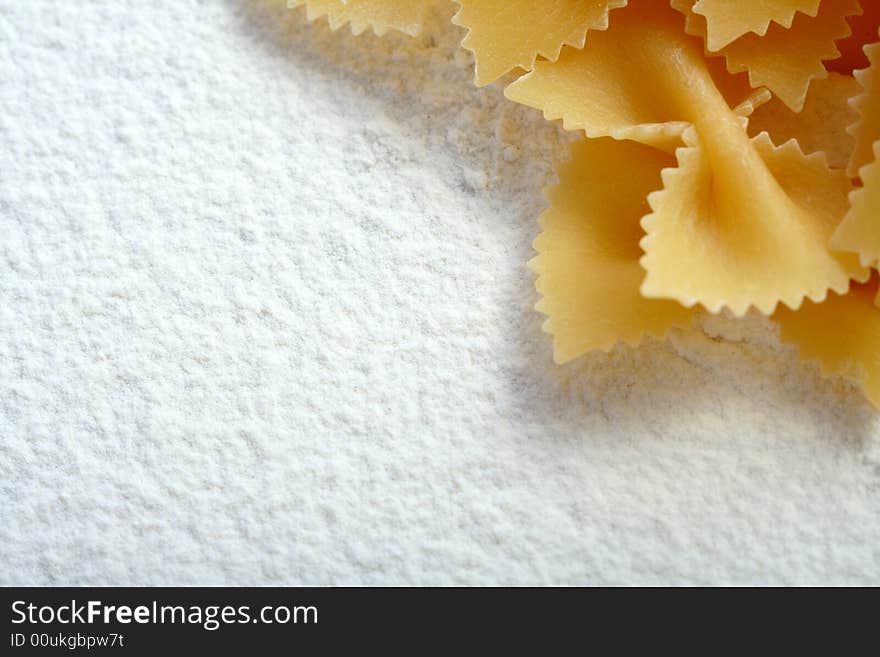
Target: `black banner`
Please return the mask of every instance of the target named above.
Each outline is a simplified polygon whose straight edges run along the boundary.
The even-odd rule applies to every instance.
[[[847,646],[876,648],[876,600],[853,606],[851,591],[832,591],[835,602],[811,600],[815,591],[724,592],[734,600],[709,603],[719,592],[655,591],[611,589],[288,588],[0,588],[4,634],[0,639],[0,655],[53,652],[148,654],[217,650],[276,654],[305,649],[327,652],[391,648],[413,651],[486,647],[496,652],[503,647],[554,654],[573,650],[604,653],[640,647],[713,649],[718,644],[745,649],[775,646],[786,649],[806,638],[814,650],[825,647],[838,653]]]

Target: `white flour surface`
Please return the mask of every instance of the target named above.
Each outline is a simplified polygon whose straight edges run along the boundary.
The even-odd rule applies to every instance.
[[[564,368],[553,365],[527,263],[554,163],[565,156],[567,135],[532,111],[504,101],[499,87],[473,88],[468,54],[455,49],[462,31],[439,27],[452,11],[437,15],[422,38],[351,36],[269,0],[0,0],[0,584],[880,584],[880,425],[853,385],[823,378],[777,340],[774,327],[757,317],[742,323],[712,317],[703,332],[677,333],[668,341],[592,355]]]

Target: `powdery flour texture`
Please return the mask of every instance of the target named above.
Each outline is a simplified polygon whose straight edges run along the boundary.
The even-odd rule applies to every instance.
[[[700,330],[555,367],[527,266],[554,163],[565,157],[568,137],[536,113],[503,100],[498,86],[475,90],[460,30],[440,29],[454,9],[437,16],[420,38],[335,33],[276,2],[257,0],[101,0],[71,3],[0,0],[0,545],[2,584],[364,584],[715,583],[880,584],[880,428],[876,414],[849,383],[826,379],[778,341],[773,325],[757,317],[743,324],[707,317]]]

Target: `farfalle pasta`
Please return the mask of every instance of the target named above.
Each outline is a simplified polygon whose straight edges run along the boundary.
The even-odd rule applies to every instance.
[[[828,243],[847,206],[851,183],[843,172],[830,170],[820,153],[806,158],[793,142],[778,149],[764,136],[749,138],[746,119],[731,107],[709,70],[700,42],[684,33],[681,16],[664,4],[641,0],[618,12],[609,30],[593,35],[583,49],[565,51],[557,63],[542,62],[506,89],[509,98],[544,110],[551,118],[561,115],[567,125],[582,125],[587,135],[626,138],[657,146],[658,135],[680,142],[677,166],[663,171],[663,189],[648,198],[653,212],[643,219],[642,264],[646,272],[641,292],[649,297],[674,299],[689,307],[699,303],[712,313],[726,308],[741,317],[752,306],[769,315],[780,301],[797,308],[805,297],[819,301],[831,290],[845,292],[852,278],[866,280],[868,273],[853,257],[832,252]]]
[[[454,19],[455,23],[468,29],[468,33],[462,43],[463,47],[472,51],[475,57],[476,80],[478,85],[488,84],[515,68],[531,70],[538,56],[555,62],[563,46],[583,47],[588,31],[608,29],[610,10],[626,6],[628,0],[592,0],[588,2],[581,0],[459,0],[460,10]]]
[[[707,23],[707,44],[710,50],[715,52],[750,32],[763,37],[771,27],[771,22],[787,28],[791,27],[798,11],[810,16],[816,16],[820,6],[820,0],[697,0],[694,11],[705,18]]]
[[[710,55],[724,57],[729,72],[747,72],[753,87],[765,87],[793,110],[798,111],[802,109],[811,81],[827,77],[828,72],[823,62],[839,57],[836,41],[848,36],[851,31],[848,18],[861,12],[860,0],[832,0],[822,3],[814,14],[796,13],[790,18],[788,28],[777,22],[766,25],[763,32],[748,31],[716,48],[708,35],[707,17],[698,13],[699,6],[707,3],[694,0],[673,0],[672,5],[687,17],[685,31],[704,39]],[[743,5],[740,0],[727,5]],[[746,15],[741,7],[737,13]]]
[[[871,282],[864,284],[853,284],[851,290],[845,295],[832,294],[822,303],[807,302],[798,310],[781,309],[774,316],[781,326],[781,340],[797,346],[802,357],[818,361],[825,375],[846,377],[859,383],[868,399],[876,406],[880,406],[880,369],[877,365],[880,360],[880,313],[875,304],[878,288],[876,274]]]
[[[350,25],[353,33],[357,35],[370,28],[378,35],[382,35],[390,29],[397,30],[413,36],[417,35],[421,30],[425,13],[430,6],[438,4],[436,0],[288,0],[288,5],[292,8],[305,5],[309,21],[321,17],[326,17],[332,29],[336,29],[343,25]]]
[[[559,167],[559,184],[546,192],[551,207],[540,218],[542,232],[534,243],[539,255],[529,263],[538,276],[536,286],[542,297],[536,308],[548,316],[543,328],[554,337],[554,358],[561,364],[595,349],[608,350],[620,341],[635,345],[646,335],[663,338],[671,328],[689,326],[693,312],[672,300],[646,298],[639,292],[644,273],[641,267],[641,219],[649,210],[646,196],[661,185],[661,171],[675,163],[671,155],[634,141],[615,141],[609,137],[579,141],[572,146],[572,159]]]
[[[548,209],[542,214],[532,267],[557,362],[565,362],[597,349],[608,350],[620,341],[634,346],[647,336],[662,339],[672,328],[688,330],[696,312],[763,313],[779,323],[781,339],[798,347],[803,358],[819,361],[825,374],[851,378],[880,407],[880,316],[877,269],[880,257],[880,2],[873,0],[458,0],[453,22],[467,30],[461,45],[473,53],[478,86],[505,78],[507,99],[541,110],[546,118],[584,135],[558,169],[559,183],[547,190]],[[310,17],[326,15],[333,27],[350,22],[354,31],[395,29],[415,34],[425,11],[441,0],[305,0]]]
[[[835,234],[831,244],[837,249],[858,253],[863,265],[877,267],[880,262],[880,44],[874,44],[864,49],[868,59],[868,67],[855,72],[855,78],[861,85],[862,92],[853,98],[852,105],[858,114],[858,121],[851,127],[855,143],[849,166],[849,174],[861,180],[862,186],[851,194],[851,207]]]
[[[781,144],[794,139],[806,154],[823,152],[832,169],[846,169],[849,165],[855,142],[849,128],[858,120],[858,113],[849,102],[861,92],[862,87],[852,76],[831,72],[827,78],[815,80],[811,83],[803,108],[796,113],[776,97],[755,110],[749,120],[749,134],[755,136],[766,131],[774,143]]]

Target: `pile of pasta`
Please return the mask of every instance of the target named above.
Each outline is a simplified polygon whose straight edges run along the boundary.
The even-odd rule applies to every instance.
[[[778,321],[782,340],[797,346],[804,358],[820,361],[823,373],[855,379],[872,402],[880,407],[880,188],[880,0],[459,0],[454,22],[468,30],[462,45],[473,53],[478,86],[516,76],[504,90],[508,99],[541,110],[546,118],[585,135],[572,145],[570,159],[558,167],[558,184],[547,191],[549,207],[541,217],[533,268],[556,360],[561,363],[620,342],[636,345],[647,336],[664,339],[671,329],[690,327],[696,311],[743,316],[752,309]],[[309,17],[327,16],[333,28],[350,23],[352,31],[396,29],[416,35],[426,11],[441,0],[294,0],[293,5],[306,4]]]

